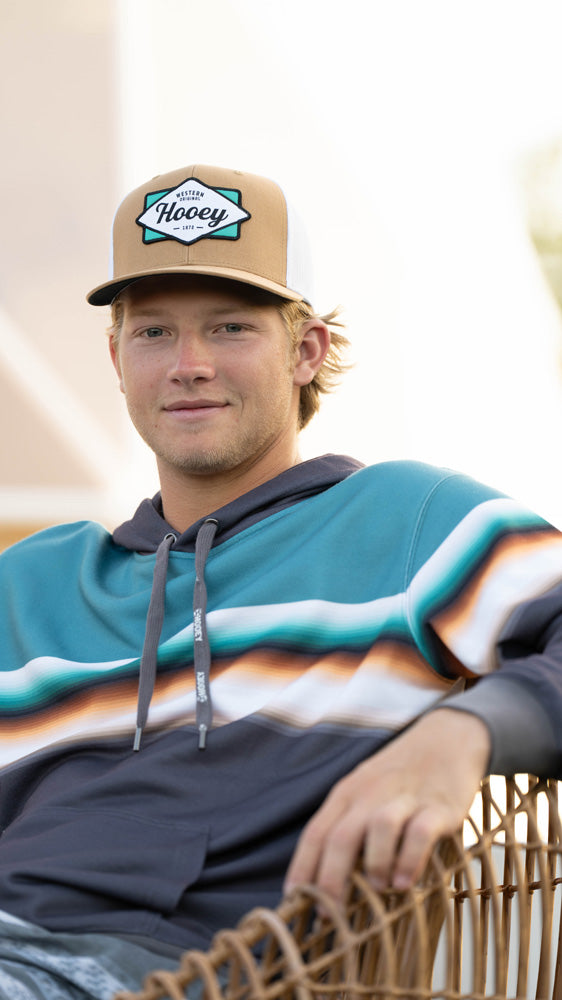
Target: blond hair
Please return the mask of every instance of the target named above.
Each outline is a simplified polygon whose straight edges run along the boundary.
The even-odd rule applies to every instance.
[[[300,333],[305,322],[312,318],[318,318],[327,325],[330,335],[330,345],[326,358],[311,382],[301,387],[299,407],[299,430],[306,426],[319,409],[322,395],[328,393],[334,389],[345,372],[351,366],[344,361],[344,356],[350,345],[348,338],[343,334],[344,325],[337,320],[339,307],[329,313],[319,317],[308,303],[277,299],[276,306],[289,333],[295,352],[300,344]]]
[[[286,300],[254,286],[233,282],[239,294],[247,295],[250,290],[252,300],[267,305],[273,305],[278,311],[289,334],[293,350],[297,352],[301,339],[301,331],[304,324],[310,319],[317,318],[327,325],[330,335],[330,345],[326,358],[310,384],[301,387],[300,394],[298,426],[300,430],[307,425],[320,408],[321,395],[328,393],[334,389],[343,375],[351,366],[344,361],[344,356],[350,345],[349,341],[343,332],[344,325],[336,319],[341,311],[337,308],[320,317],[307,302]],[[111,324],[107,332],[117,352],[123,322],[124,308],[123,300],[119,294],[111,303]]]

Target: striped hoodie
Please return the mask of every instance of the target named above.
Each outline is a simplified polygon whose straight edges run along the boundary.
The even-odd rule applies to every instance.
[[[180,536],[163,520],[159,496],[142,503],[133,519],[110,534],[91,521],[48,529],[10,548],[0,559],[0,827],[0,908],[52,930],[103,932],[173,948],[205,947],[218,927],[232,925],[252,905],[275,905],[298,834],[335,782],[422,714],[446,706],[475,713],[489,726],[493,747],[489,770],[507,774],[521,769],[562,777],[562,535],[511,499],[458,474],[411,462],[390,462],[367,468],[342,456],[326,456],[298,465],[200,521]]]

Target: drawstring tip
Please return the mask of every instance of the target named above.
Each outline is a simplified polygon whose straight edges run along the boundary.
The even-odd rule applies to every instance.
[[[206,739],[207,729],[206,725],[202,724],[199,727],[199,738],[198,749],[203,751],[206,747]]]
[[[133,748],[134,751],[140,751],[140,746],[142,735],[142,727],[137,727],[136,729]]]

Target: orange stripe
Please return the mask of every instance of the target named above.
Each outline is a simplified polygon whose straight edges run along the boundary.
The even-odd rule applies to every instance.
[[[214,664],[211,671],[212,681],[227,673],[229,681],[241,688],[252,685],[258,679],[272,686],[272,700],[276,691],[289,686],[303,676],[312,672],[319,685],[337,684],[349,681],[360,667],[375,675],[391,674],[398,680],[424,688],[446,691],[452,682],[440,677],[414,649],[398,642],[385,641],[374,644],[364,655],[335,651],[317,659],[307,655],[288,655],[278,651],[252,650],[234,660]],[[84,737],[101,721],[106,726],[113,718],[117,722],[120,716],[136,713],[138,682],[135,678],[75,694],[56,704],[31,716],[1,721],[0,738],[13,743],[42,735],[41,746],[63,737],[68,725],[83,729]],[[176,673],[157,677],[152,703],[156,707],[172,703],[194,690],[193,672],[191,668]],[[188,721],[188,715],[182,714],[182,721]]]
[[[117,682],[109,687],[102,687],[77,694],[31,716],[9,720],[3,719],[0,725],[0,738],[8,740],[17,740],[41,733],[46,736],[50,734],[57,738],[66,721],[74,723],[83,719],[89,723],[99,717],[106,720],[111,717],[129,711],[136,705],[138,685],[137,680]],[[45,737],[43,746],[51,741]]]
[[[456,600],[432,619],[432,623],[439,634],[443,637],[448,637],[458,629],[462,629],[472,616],[480,595],[481,588],[496,575],[500,575],[510,563],[531,550],[539,551],[550,548],[554,538],[560,544],[561,536],[555,529],[548,529],[538,535],[521,534],[511,535],[500,540],[493,546],[490,556],[486,562],[475,574]]]

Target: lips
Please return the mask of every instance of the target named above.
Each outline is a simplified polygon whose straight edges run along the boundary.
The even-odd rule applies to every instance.
[[[212,408],[221,408],[227,405],[226,403],[207,399],[203,399],[201,400],[181,400],[166,405],[164,409],[169,412],[173,412],[181,410],[196,410]]]

